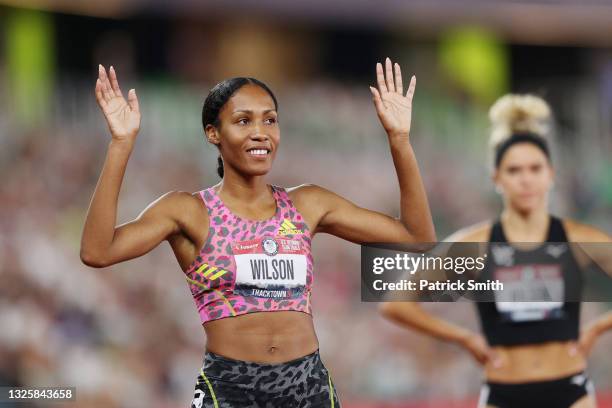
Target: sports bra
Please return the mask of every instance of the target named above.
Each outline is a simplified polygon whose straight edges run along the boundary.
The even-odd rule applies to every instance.
[[[276,204],[276,212],[270,219],[259,221],[241,218],[229,210],[212,187],[200,191],[199,195],[206,206],[209,217],[209,231],[207,239],[196,258],[185,273],[187,281],[195,302],[202,323],[223,318],[258,312],[285,311],[297,311],[311,314],[310,294],[313,281],[313,260],[311,252],[311,234],[302,216],[293,204],[285,189],[274,185],[270,185]]]
[[[564,227],[560,219],[551,216],[546,242],[532,250],[520,250],[509,244],[499,220],[492,226],[485,265],[480,275],[480,280],[499,279],[504,282],[503,300],[498,291],[490,301],[477,302],[477,307],[483,332],[489,344],[507,346],[542,343],[552,341],[578,340],[579,331],[580,303],[566,299],[578,299],[583,283],[582,273],[569,245]],[[549,298],[555,301],[543,301],[550,294],[555,294]]]

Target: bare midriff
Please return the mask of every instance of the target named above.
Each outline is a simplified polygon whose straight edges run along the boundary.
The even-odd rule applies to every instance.
[[[273,312],[257,312],[207,322],[203,325],[207,339],[206,350],[231,359],[269,364],[288,362],[315,352],[318,348],[318,340],[315,333],[312,316],[306,313],[294,311],[277,311]]]
[[[578,349],[576,341],[567,341],[565,342],[552,342],[515,346],[496,346],[492,347],[493,352],[497,358],[498,365],[494,367],[493,363],[488,363],[485,367],[485,373],[488,381],[502,383],[519,383],[551,380],[565,377],[584,370],[586,366],[586,360]]]

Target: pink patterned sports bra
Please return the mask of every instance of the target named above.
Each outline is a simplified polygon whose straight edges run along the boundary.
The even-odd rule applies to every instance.
[[[227,317],[257,312],[280,311],[298,311],[311,314],[310,294],[313,281],[313,261],[311,253],[311,235],[301,214],[297,211],[284,188],[270,185],[277,205],[274,217],[261,221],[243,219],[233,214],[225,205],[212,187],[199,192],[207,208],[209,216],[209,232],[208,237],[199,254],[185,273],[201,319],[202,323]]]

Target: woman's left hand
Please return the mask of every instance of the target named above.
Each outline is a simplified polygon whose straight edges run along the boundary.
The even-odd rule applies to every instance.
[[[413,74],[411,78],[407,93],[403,97],[403,88],[401,71],[398,63],[393,64],[388,57],[385,62],[385,72],[381,63],[377,63],[376,68],[378,89],[370,87],[373,97],[374,104],[379,118],[387,134],[392,138],[399,138],[408,140],[410,131],[411,123],[412,101],[416,83],[416,78]]]
[[[578,351],[582,356],[586,358],[589,356],[592,349],[599,335],[599,333],[594,326],[589,326],[581,330],[580,337],[577,343],[570,350],[570,354],[577,354]]]

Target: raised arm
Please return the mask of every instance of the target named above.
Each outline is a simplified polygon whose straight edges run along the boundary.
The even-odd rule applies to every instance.
[[[116,221],[118,197],[130,154],[134,146],[140,123],[140,115],[137,97],[133,89],[128,92],[128,101],[125,100],[121,92],[114,69],[111,67],[108,76],[104,67],[100,66],[95,88],[96,99],[105,117],[112,137],[108,147],[105,162],[90,204],[83,230],[80,254],[81,259],[85,264],[95,267],[104,267],[118,262],[137,257],[151,250],[170,235],[180,231],[177,214],[177,207],[190,193],[169,193],[149,205],[135,220],[116,227]]]
[[[391,62],[387,57],[386,64],[386,78],[380,63],[376,66],[378,89],[370,87],[378,116],[387,134],[394,165],[397,173],[400,195],[400,217],[396,218],[360,207],[332,192],[318,186],[308,185],[295,188],[293,193],[296,203],[303,202],[302,208],[311,214],[310,226],[317,232],[326,232],[356,243],[377,242],[432,242],[436,240],[435,232],[424,188],[415,155],[410,142],[410,136],[412,101],[417,78],[412,77],[407,93],[403,96],[402,76],[399,65],[395,63],[395,79]]]
[[[376,69],[378,89],[370,87],[377,114],[381,123],[387,134],[394,165],[398,179],[400,194],[400,221],[405,227],[410,237],[409,241],[420,241],[424,242],[436,240],[435,231],[427,198],[415,155],[410,140],[412,104],[416,83],[416,77],[412,76],[405,97],[403,93],[403,86],[401,70],[399,64],[393,64],[388,57],[385,62],[385,73],[382,64],[378,63]]]

